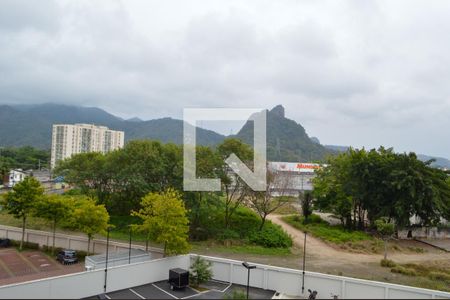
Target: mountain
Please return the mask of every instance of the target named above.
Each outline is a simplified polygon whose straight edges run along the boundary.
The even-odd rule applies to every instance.
[[[450,160],[445,158],[439,157],[435,157],[422,154],[417,154],[418,159],[425,162],[432,159],[436,161],[431,163],[431,166],[438,168],[445,168],[450,169]],[[344,152],[348,150],[349,146],[326,145],[325,145],[324,146],[329,149],[338,152]]]
[[[134,117],[126,120],[129,122],[143,122],[143,120],[137,117]]]
[[[430,165],[439,168],[445,168],[450,169],[450,160],[440,157],[434,157],[422,154],[418,154],[417,156],[420,160],[424,161],[428,161],[428,160],[432,159],[436,160]]]
[[[51,132],[53,124],[62,123],[86,123],[106,126],[114,130],[120,130],[125,131],[125,140],[140,139],[156,139],[165,142],[181,143],[183,139],[183,121],[169,118],[144,121],[134,119],[130,120],[124,120],[106,112],[98,108],[73,106],[54,104],[42,104],[38,105],[0,105],[0,146],[23,146],[28,145],[43,149],[48,149],[51,145]],[[209,130],[197,128],[197,139],[199,144],[206,145],[211,145],[216,144],[223,140],[224,136]]]
[[[349,148],[349,146],[330,145],[324,145],[324,147],[337,152],[346,152]]]
[[[288,162],[307,161],[323,161],[327,156],[335,154],[336,152],[326,148],[310,138],[303,127],[294,121],[285,117],[285,111],[283,106],[279,105],[267,112],[267,125],[267,159],[274,161],[284,161]],[[247,121],[239,132],[234,136],[251,145],[253,142],[253,121]]]

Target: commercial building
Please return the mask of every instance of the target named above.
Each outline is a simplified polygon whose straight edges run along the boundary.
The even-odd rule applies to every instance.
[[[312,179],[315,177],[315,171],[323,166],[323,165],[312,163],[276,162],[268,162],[268,171],[273,173],[275,178],[271,184],[270,189],[272,195],[277,196],[283,195],[284,196],[298,196],[300,192],[311,190],[313,189]]]
[[[88,124],[54,124],[52,132],[51,165],[51,169],[55,167],[57,162],[66,158],[70,158],[74,154],[90,152],[99,152],[104,153],[121,148],[124,144],[124,132],[111,130],[104,126],[99,126]]]

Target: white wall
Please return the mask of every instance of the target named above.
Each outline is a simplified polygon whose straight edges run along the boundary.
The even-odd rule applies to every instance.
[[[305,293],[309,289],[318,290],[318,298],[331,298],[331,294],[338,295],[340,299],[345,298],[352,298],[365,299],[370,298],[391,299],[395,298],[450,299],[450,293],[372,281],[310,272],[306,272],[305,283]],[[103,293],[104,277],[104,269],[44,279],[0,287],[0,298],[46,298],[50,299],[63,298],[83,298]],[[110,268],[108,270],[107,292],[119,290],[168,279],[168,273],[170,268],[179,268],[188,269],[196,255],[183,255]],[[251,271],[251,286],[272,290],[297,297],[301,295],[301,288],[302,272],[298,270],[255,264],[258,268]],[[202,256],[212,263],[214,279],[245,285],[247,284],[247,270],[240,264],[243,262],[221,258]]]
[[[412,287],[386,283],[332,275],[310,272],[306,272],[305,277],[305,292],[304,297],[308,295],[307,289],[316,290],[318,293],[318,298],[331,298],[331,294],[340,296],[338,298],[368,299],[372,298],[391,299],[401,298],[438,299],[450,299],[450,293]],[[294,296],[301,296],[302,276],[302,271],[298,270],[258,264],[252,264],[258,267],[251,271],[250,285],[255,287],[272,290]],[[214,257],[202,256],[213,263],[212,267],[214,275],[214,279],[224,281],[245,285],[247,284],[247,270],[242,266],[242,262],[238,261]]]
[[[82,298],[93,296],[103,293],[105,274],[104,269],[73,274],[10,285],[0,287],[0,299],[7,299],[30,298],[37,299],[53,299]],[[168,279],[168,273],[170,268],[181,268],[188,269],[190,260],[188,255],[171,257],[140,263],[132,264],[124,266],[108,268],[107,283],[107,292],[124,289],[149,283]]]

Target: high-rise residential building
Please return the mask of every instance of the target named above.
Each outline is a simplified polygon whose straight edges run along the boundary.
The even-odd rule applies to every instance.
[[[57,162],[70,157],[74,154],[90,152],[97,152],[106,153],[123,147],[124,143],[124,131],[119,131],[111,130],[104,126],[99,126],[88,124],[54,124],[52,131],[51,165],[51,169],[55,167]]]

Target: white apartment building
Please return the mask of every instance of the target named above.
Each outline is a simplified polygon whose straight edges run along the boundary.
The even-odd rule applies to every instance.
[[[104,126],[99,126],[88,124],[54,124],[52,131],[51,165],[51,169],[55,167],[57,162],[66,158],[70,158],[74,154],[90,152],[99,152],[104,153],[124,147],[124,132],[111,130]]]

